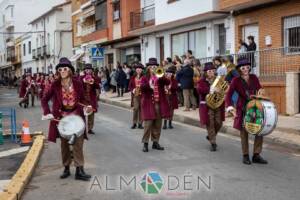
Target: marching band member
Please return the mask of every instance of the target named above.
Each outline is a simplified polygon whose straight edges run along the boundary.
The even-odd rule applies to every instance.
[[[172,125],[173,117],[175,108],[176,109],[178,109],[178,99],[177,94],[178,86],[178,82],[175,77],[176,70],[176,66],[170,66],[166,71],[166,77],[170,80],[170,84],[167,86],[166,87],[166,92],[170,109],[170,113],[171,115],[169,119],[164,119],[164,122],[163,129],[167,129],[167,120],[169,120],[169,124],[168,125],[169,129],[173,129],[174,128]]]
[[[241,142],[243,155],[243,163],[250,165],[251,163],[249,156],[249,149],[248,134],[243,126],[243,121],[245,113],[245,109],[246,105],[250,99],[250,95],[255,95],[261,93],[262,95],[261,85],[256,75],[250,74],[251,68],[251,63],[245,58],[241,58],[238,62],[237,69],[240,73],[240,77],[235,77],[232,81],[228,92],[225,100],[227,108],[227,112],[232,112],[235,117],[233,127],[240,131]],[[263,136],[255,136],[253,153],[252,162],[255,163],[266,164],[269,163],[260,156],[262,151],[263,141]],[[232,96],[235,90],[238,94],[238,99],[236,109],[233,107],[232,100]]]
[[[149,58],[149,62],[146,64],[147,70],[146,75],[142,77],[141,84],[141,94],[142,92],[141,101],[141,110],[142,118],[144,122],[144,135],[142,139],[142,143],[144,143],[143,152],[148,152],[148,144],[150,136],[153,142],[152,149],[164,150],[164,147],[160,146],[159,142],[161,131],[162,122],[162,118],[170,118],[170,110],[168,105],[168,101],[165,92],[165,86],[169,85],[170,81],[165,77],[158,78],[155,73],[155,71],[159,65],[156,58]]]
[[[141,118],[141,80],[143,76],[143,70],[144,66],[142,64],[138,63],[133,66],[135,69],[136,73],[135,75],[131,77],[131,79],[129,83],[129,89],[131,92],[131,107],[133,107],[133,124],[131,127],[131,129],[135,129],[138,123],[138,127],[139,129],[143,129],[142,122],[143,124],[143,122]]]
[[[88,133],[91,134],[95,134],[93,130],[92,131],[94,124],[94,113],[97,112],[98,105],[97,101],[100,94],[100,86],[98,80],[94,75],[93,72],[93,68],[91,64],[85,64],[84,73],[84,75],[80,77],[80,79],[83,83],[84,89],[84,94],[86,102],[90,105],[92,105],[94,112],[88,116]]]
[[[58,73],[58,79],[54,81],[50,88],[44,96],[41,103],[43,109],[44,115],[42,119],[61,119],[65,116],[72,114],[78,115],[84,118],[83,108],[87,113],[92,112],[92,107],[88,106],[82,107],[85,99],[84,96],[84,92],[82,82],[77,79],[73,77],[74,69],[70,61],[66,58],[61,58],[58,65],[56,66],[56,70]],[[76,169],[75,179],[80,180],[88,181],[91,177],[90,175],[86,174],[83,167],[84,165],[84,161],[83,148],[84,138],[88,139],[85,132],[82,136],[76,138],[75,142],[73,146],[73,158]],[[61,137],[61,148],[62,162],[65,168],[60,178],[62,179],[67,178],[70,174],[70,165],[72,161],[71,155],[71,151],[67,139]],[[58,121],[51,120],[49,128],[48,140],[51,142],[56,142],[56,140],[60,135],[57,126]],[[52,109],[51,112],[48,103],[52,99]]]
[[[211,62],[207,62],[209,63],[205,63],[204,72],[204,77],[199,80],[197,88],[199,95],[199,103],[200,101],[199,107],[200,121],[201,125],[205,125],[207,129],[208,134],[206,138],[210,142],[211,146],[211,151],[217,151],[216,137],[222,126],[222,124],[225,119],[225,109],[224,104],[220,107],[216,109],[212,109],[207,106],[206,101],[206,96],[210,93],[219,92],[217,88],[212,88],[211,86],[213,83],[216,77],[216,68],[215,68],[213,63]]]
[[[34,80],[32,78],[30,73],[27,73],[25,77],[26,78],[22,80],[20,90],[19,97],[23,99],[19,102],[19,105],[21,108],[24,103],[24,108],[27,108],[29,105],[29,95],[31,95],[32,108],[34,105],[34,93],[35,87]]]

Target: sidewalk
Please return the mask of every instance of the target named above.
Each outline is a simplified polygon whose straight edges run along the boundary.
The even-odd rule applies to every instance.
[[[300,150],[300,118],[296,117],[280,116],[278,118],[277,128],[273,132],[273,133],[269,135],[264,137],[264,140],[268,143],[280,145],[285,147],[290,148],[297,150]],[[182,107],[178,108],[180,109],[175,110],[174,116],[174,120],[180,122],[195,126],[200,126],[199,119],[199,113],[198,109],[196,110],[192,110],[188,112],[184,112]],[[117,106],[130,109],[130,102],[131,98],[129,93],[124,94],[124,97],[117,97],[117,93],[106,92],[108,93],[101,94],[100,101],[106,103]],[[225,133],[230,135],[239,136],[239,132],[232,127],[233,123],[233,118],[227,118],[223,125],[221,132]]]

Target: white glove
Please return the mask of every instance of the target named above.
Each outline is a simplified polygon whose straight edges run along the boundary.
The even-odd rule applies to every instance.
[[[132,94],[135,94],[136,89],[133,89]]]
[[[49,113],[51,114],[44,115],[42,116],[42,120],[50,120],[54,119],[54,118],[53,114]]]
[[[230,106],[226,108],[226,112],[230,112],[236,109],[232,106]]]
[[[93,111],[92,106],[88,105],[89,106],[85,106],[83,109],[85,117],[86,116],[87,116],[93,113]]]
[[[210,94],[213,94],[215,92],[215,88],[213,87],[211,87],[210,90]]]

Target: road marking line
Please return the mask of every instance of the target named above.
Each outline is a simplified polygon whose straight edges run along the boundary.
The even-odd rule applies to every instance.
[[[0,158],[5,157],[16,154],[21,153],[28,151],[29,147],[30,146],[27,146],[23,147],[12,149],[5,151],[0,152]]]

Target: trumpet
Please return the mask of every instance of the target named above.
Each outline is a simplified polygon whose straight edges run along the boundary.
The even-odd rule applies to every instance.
[[[158,78],[160,78],[164,76],[165,74],[165,72],[163,68],[161,67],[157,67],[154,72],[155,76]]]

